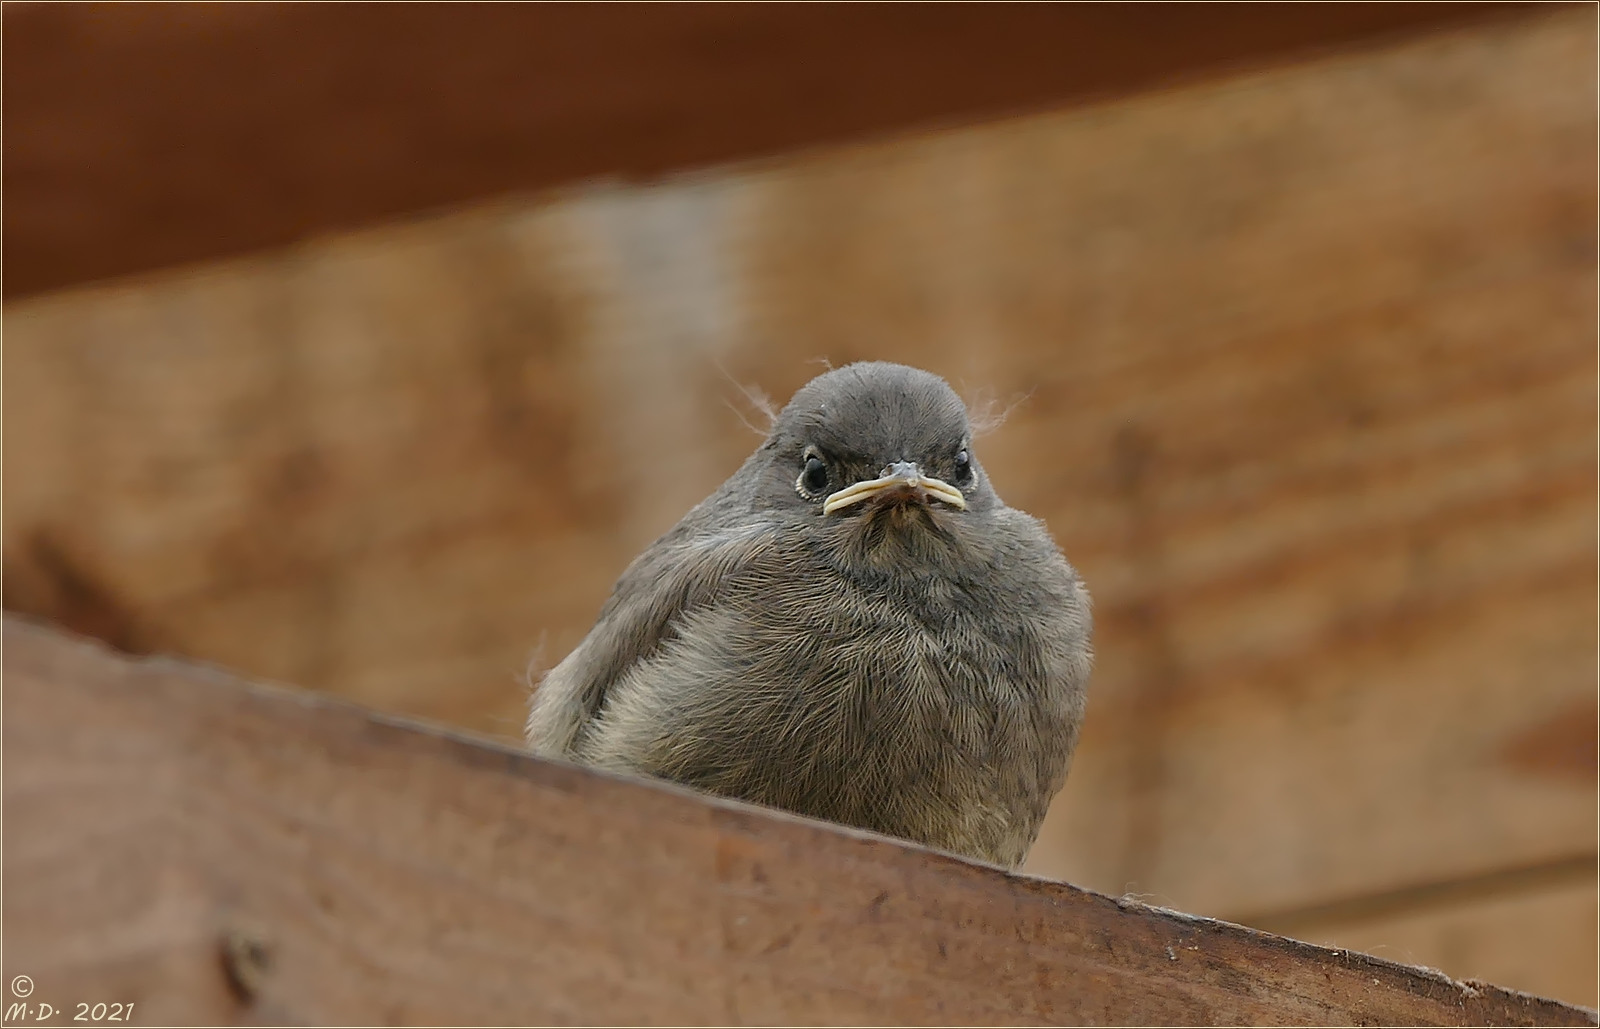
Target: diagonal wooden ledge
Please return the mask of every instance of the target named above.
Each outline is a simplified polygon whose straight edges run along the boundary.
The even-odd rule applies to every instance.
[[[31,976],[34,1004],[131,1003],[140,1024],[237,1022],[502,1024],[550,1022],[753,1023],[1371,1023],[1596,1025],[1595,1012],[1349,952],[1336,951],[1003,872],[864,833],[531,758],[510,747],[404,724],[308,693],[261,686],[173,660],[135,660],[10,616],[4,627],[5,977]]]

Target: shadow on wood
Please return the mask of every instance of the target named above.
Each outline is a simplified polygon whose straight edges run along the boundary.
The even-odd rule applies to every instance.
[[[1594,1012],[1353,953],[1331,950],[976,865],[880,837],[534,759],[504,746],[402,724],[320,696],[258,686],[168,659],[134,660],[10,617],[5,622],[5,976],[31,975],[35,1003],[134,1002],[140,1022],[471,1023],[606,1022],[994,1022],[1596,1024]]]

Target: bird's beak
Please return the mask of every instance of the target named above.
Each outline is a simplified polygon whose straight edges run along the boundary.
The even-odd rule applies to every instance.
[[[966,503],[963,495],[958,489],[939,479],[922,475],[916,463],[901,461],[886,467],[878,478],[857,482],[829,496],[824,503],[823,514],[833,514],[878,496],[897,491],[908,491],[925,498],[937,499],[958,509],[965,509]]]

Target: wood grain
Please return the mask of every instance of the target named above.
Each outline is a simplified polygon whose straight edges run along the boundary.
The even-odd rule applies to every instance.
[[[1310,907],[1595,852],[1595,14],[1586,8],[1114,104],[637,186],[594,186],[176,275],[7,305],[5,603],[145,651],[172,651],[407,713],[513,735],[522,717],[521,670],[539,642],[551,663],[578,640],[625,562],[733,469],[756,441],[728,407],[748,381],[781,398],[829,361],[873,357],[916,362],[1017,408],[978,447],[1007,501],[1045,518],[1096,596],[1099,656],[1081,752],[1030,869],[1208,915],[1267,920]]]
[[[254,686],[168,660],[136,661],[8,616],[5,627],[5,971],[32,975],[38,1000],[101,997],[133,1001],[144,1022],[468,1023],[591,1022],[1200,1023],[1597,1024],[1594,1012],[1214,922],[1147,908],[818,823],[533,759],[494,743],[418,730],[301,692]]]

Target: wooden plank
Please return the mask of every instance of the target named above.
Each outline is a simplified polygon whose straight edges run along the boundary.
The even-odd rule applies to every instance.
[[[1597,1024],[1594,1012],[1214,922],[1146,908],[819,823],[533,759],[492,743],[418,730],[303,693],[253,686],[167,660],[135,661],[8,616],[5,628],[5,976],[31,975],[37,1002],[68,1009],[89,998],[134,1003],[143,1022],[266,1020],[282,1023],[762,1022]]]
[[[736,393],[721,371],[781,396],[816,371],[815,357],[908,359],[1005,399],[1033,393],[980,448],[1005,497],[1048,520],[1098,601],[1099,659],[1082,750],[1031,866],[1035,871],[1214,915],[1270,919],[1322,903],[1592,853],[1595,839],[1594,13],[1587,9],[1162,96],[639,188],[598,188],[340,240],[195,274],[8,305],[5,603],[106,635],[135,650],[171,650],[403,711],[514,734],[524,698],[515,677],[542,633],[550,661],[578,639],[626,560],[724,477],[754,442],[723,402]]]
[[[1296,920],[1291,935],[1331,947],[1347,948],[1410,964],[1447,969],[1457,978],[1516,983],[1527,991],[1591,1007],[1596,1005],[1597,900],[1593,861],[1589,861],[1585,873],[1559,877],[1551,884],[1415,906],[1367,916],[1343,917],[1331,911],[1314,920]]]
[[[5,7],[5,297],[10,298],[89,280],[243,252],[415,211],[594,175],[645,174],[927,124],[978,118],[1130,91],[1233,68],[1503,14],[1521,3],[1285,5],[1246,11],[1226,5],[858,5],[452,5],[269,5],[172,8],[8,3]]]

